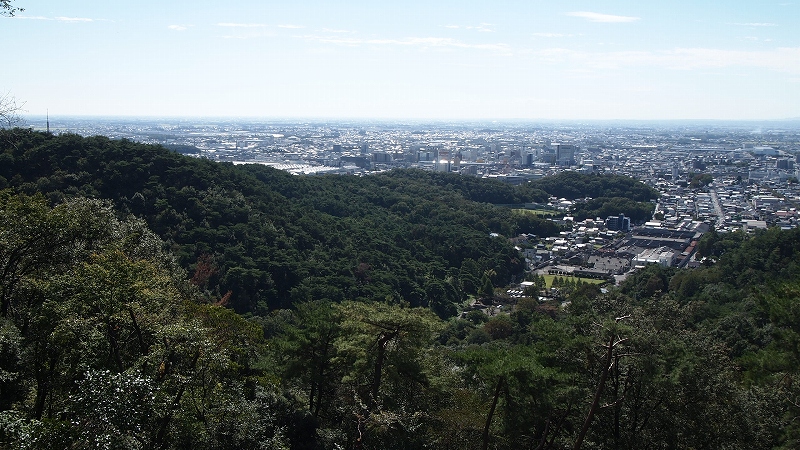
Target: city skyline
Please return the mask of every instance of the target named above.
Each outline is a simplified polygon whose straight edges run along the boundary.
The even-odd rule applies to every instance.
[[[488,120],[776,120],[800,118],[800,32],[792,25],[800,5],[794,1],[674,2],[656,5],[622,1],[515,2],[343,2],[271,2],[267,5],[248,0],[222,2],[140,2],[133,4],[111,4],[79,0],[57,2],[27,0],[14,2],[26,11],[0,21],[0,38],[12,44],[5,50],[8,67],[0,88],[25,103],[23,115],[55,115],[371,119]]]

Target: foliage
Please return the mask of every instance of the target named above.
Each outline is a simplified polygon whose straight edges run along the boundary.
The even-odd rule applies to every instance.
[[[531,183],[532,187],[538,188],[554,196],[571,200],[581,199],[589,197],[594,198],[602,197],[613,198],[626,198],[636,202],[648,202],[658,197],[658,191],[628,177],[616,175],[583,174],[576,172],[563,172],[554,176],[542,178]]]
[[[623,214],[631,219],[632,222],[641,223],[651,218],[655,207],[654,203],[646,202],[638,202],[629,198],[621,197],[599,197],[583,202],[579,202],[573,205],[571,212],[574,216],[576,220],[583,220],[589,218],[616,216]]]
[[[231,413],[217,416],[216,412],[230,404],[251,402],[244,394],[244,372],[260,351],[263,333],[242,318],[217,306],[193,304],[203,298],[184,281],[185,276],[160,241],[139,220],[118,220],[108,205],[96,200],[75,199],[50,208],[41,196],[15,196],[3,191],[0,207],[0,255],[5,275],[0,281],[3,295],[0,370],[4,374],[0,399],[8,420],[2,424],[5,443],[17,443],[23,448],[131,448],[216,447],[225,436],[214,435],[220,420],[231,421]]]
[[[236,166],[188,157],[157,147],[101,137],[84,138],[68,134],[55,136],[21,129],[3,130],[0,141],[6,143],[0,166],[0,180],[20,193],[42,193],[51,203],[76,196],[109,199],[115,208],[145,219],[149,227],[170,244],[181,265],[197,275],[195,282],[209,297],[223,298],[238,312],[259,314],[313,299],[327,300],[390,298],[409,302],[412,306],[431,305],[442,318],[453,314],[465,295],[476,292],[483,271],[492,271],[492,284],[503,285],[521,278],[525,263],[507,240],[490,238],[491,232],[508,237],[524,232],[546,237],[562,231],[554,222],[492,205],[545,201],[564,181],[581,188],[580,194],[648,198],[650,190],[624,177],[561,175],[554,183],[541,181],[516,187],[493,180],[405,169],[367,177],[296,177],[261,165]],[[468,260],[477,263],[476,272],[456,280],[449,275],[454,269],[462,272]],[[613,215],[621,211],[612,201]],[[638,218],[636,211],[622,210]],[[433,291],[448,293],[431,297]],[[554,191],[544,192],[540,185]]]
[[[690,181],[689,186],[692,188],[699,188],[707,186],[713,182],[713,177],[709,174],[690,174]]]
[[[4,130],[0,142],[8,142],[1,156],[0,177],[18,193],[41,193],[50,203],[77,196],[108,199],[118,210],[144,218],[150,228],[169,243],[182,265],[198,276],[194,283],[217,300],[230,293],[226,300],[236,311],[260,314],[314,298],[339,302],[346,299],[394,298],[417,306],[431,303],[425,294],[433,286],[451,286],[456,290],[437,306],[442,317],[452,313],[465,294],[461,283],[447,282],[449,270],[459,269],[467,258],[477,263],[480,271],[493,270],[499,285],[520,278],[525,263],[507,240],[490,238],[490,232],[510,237],[524,230],[546,235],[560,231],[549,222],[522,218],[491,204],[525,201],[513,186],[488,180],[410,170],[367,177],[298,177],[264,166],[236,166],[183,156],[159,147],[100,137],[86,138],[68,134],[57,136],[20,129]]]
[[[591,284],[570,278],[529,276],[536,286],[515,304],[458,314],[457,306],[477,297],[494,298],[494,287],[522,277],[522,263],[509,241],[489,234],[513,235],[521,230],[554,230],[545,222],[520,222],[520,215],[492,203],[527,202],[551,187],[573,195],[650,200],[638,184],[595,176],[562,176],[574,186],[552,187],[549,181],[519,187],[411,170],[366,177],[294,177],[262,166],[238,167],[187,158],[157,147],[70,135],[55,136],[18,129],[3,131],[0,175],[11,188],[0,192],[0,448],[397,449],[422,448],[620,448],[796,448],[799,442],[800,318],[800,231],[771,229],[750,235],[708,233],[697,247],[709,264],[693,270],[649,266],[631,275],[618,287]],[[549,281],[562,292],[560,301],[540,302],[539,292]]]
[[[711,229],[709,232],[705,233],[698,243],[697,248],[697,253],[699,258],[711,258],[715,260],[725,253],[738,247],[745,240],[746,236],[745,232],[741,230],[736,231],[732,233],[719,234],[715,229]]]

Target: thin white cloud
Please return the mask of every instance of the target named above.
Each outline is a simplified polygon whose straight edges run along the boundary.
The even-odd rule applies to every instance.
[[[412,38],[399,41],[400,45],[430,46],[431,47],[450,47],[471,49],[488,50],[497,51],[503,53],[510,53],[511,49],[508,45],[500,43],[492,44],[475,44],[465,43],[457,40],[446,38]]]
[[[575,35],[570,34],[554,33],[550,33],[538,32],[532,34],[533,36],[538,37],[550,38],[571,37]]]
[[[773,40],[769,38],[763,38],[752,36],[746,36],[742,39],[749,41],[758,42],[772,42]]]
[[[777,27],[778,25],[774,23],[750,22],[752,23],[731,23],[731,25],[741,26],[758,27]]]
[[[611,23],[620,23],[633,22],[641,19],[639,17],[627,16],[613,15],[584,11],[578,11],[574,12],[565,13],[569,16],[582,18],[592,22]]]
[[[262,28],[268,26],[264,24],[254,23],[217,23],[217,26],[223,27],[244,28]]]
[[[169,24],[168,29],[175,31],[186,31],[191,26],[183,25],[170,25]]]
[[[639,51],[590,53],[561,48],[554,48],[533,52],[534,58],[544,63],[563,63],[596,69],[618,69],[630,67],[658,67],[675,70],[693,70],[714,68],[747,67],[800,75],[800,47],[754,51],[727,50],[703,48],[677,48],[672,50],[656,52]]]
[[[340,29],[334,29],[324,28],[320,31],[327,33],[353,33],[353,31]]]
[[[490,27],[494,24],[486,23],[480,23],[482,24],[472,26],[448,25],[444,25],[444,28],[455,29],[473,30],[480,32],[494,32]]]
[[[739,66],[761,68],[770,70],[800,74],[800,47],[794,48],[780,48],[763,51],[743,51],[697,48],[686,48],[676,49],[664,55],[665,61],[671,67],[681,69],[693,69],[705,67],[728,67]]]
[[[304,26],[289,24],[282,24],[277,26],[280,28],[293,29],[300,29],[305,28]]]
[[[243,40],[252,39],[256,39],[275,36],[275,32],[265,31],[256,31],[248,32],[240,34],[233,34],[221,35],[220,37],[224,39],[236,39]]]
[[[506,44],[499,43],[493,44],[476,44],[466,43],[455,39],[431,37],[421,38],[389,39],[369,39],[338,37],[310,35],[298,36],[299,37],[306,40],[323,43],[352,46],[369,45],[402,46],[409,46],[425,48],[454,48],[471,49],[493,51],[506,55],[511,55],[511,48]]]
[[[55,17],[55,20],[65,22],[92,22],[95,20],[93,19],[88,18],[66,17]]]
[[[68,17],[60,16],[56,17],[34,16],[14,16],[15,19],[36,20],[56,21],[72,23],[84,23],[93,22],[97,19],[74,17]]]

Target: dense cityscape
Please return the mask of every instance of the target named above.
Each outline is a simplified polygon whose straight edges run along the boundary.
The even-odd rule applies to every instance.
[[[547,204],[528,204],[524,208],[548,214],[561,225],[572,225],[557,238],[516,237],[530,268],[539,273],[622,279],[631,270],[651,263],[682,267],[701,264],[694,259],[697,242],[711,227],[721,233],[777,226],[786,229],[798,226],[800,130],[795,122],[767,123],[637,123],[550,124],[498,123],[280,122],[188,120],[102,119],[30,120],[32,128],[101,136],[162,145],[197,157],[237,164],[264,164],[298,175],[333,174],[361,176],[394,168],[414,168],[496,179],[514,185],[567,171],[629,176],[659,190],[652,220],[634,224],[625,216],[588,219],[578,222],[569,215],[574,202],[552,197]]]

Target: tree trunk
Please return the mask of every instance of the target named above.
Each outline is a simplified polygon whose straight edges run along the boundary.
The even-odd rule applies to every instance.
[[[483,445],[482,446],[482,450],[487,450],[489,445],[490,429],[491,424],[496,408],[499,398],[504,382],[504,378],[500,377],[496,386],[489,412],[487,417],[482,436]]]
[[[160,422],[158,431],[155,439],[154,446],[155,448],[162,449],[166,448],[166,434],[173,416],[175,410],[179,407],[182,397],[184,394],[188,381],[181,384],[168,409]],[[195,370],[201,353],[197,350],[194,355],[189,369],[193,371]]]
[[[41,420],[43,416],[47,398],[51,390],[51,383],[55,375],[55,370],[59,357],[57,353],[51,350],[48,360],[49,365],[46,369],[39,367],[36,368],[36,373],[37,389],[34,407],[34,416],[37,420]]]
[[[610,371],[614,348],[615,334],[612,333],[612,336],[610,337],[606,355],[603,362],[603,366],[600,379],[595,393],[594,398],[583,425],[576,440],[574,447],[574,450],[579,450],[591,424],[594,415],[598,408],[606,380]]]
[[[149,346],[145,343],[142,331],[136,319],[136,317],[132,308],[127,308],[127,310],[131,319],[132,323],[137,339],[140,349],[141,354],[144,356],[148,355],[149,350]]]
[[[385,358],[386,347],[388,344],[398,334],[397,330],[389,333],[381,333],[377,343],[377,349],[378,353],[375,361],[373,379],[369,402],[370,410],[377,404],[382,375],[382,370]]]

